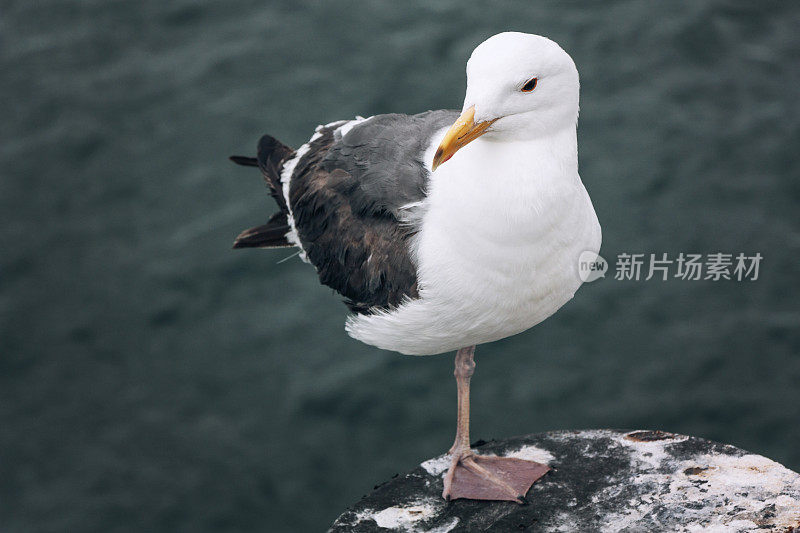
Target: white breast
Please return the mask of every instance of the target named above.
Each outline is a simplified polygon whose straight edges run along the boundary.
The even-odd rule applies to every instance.
[[[414,241],[414,252],[417,260],[420,298],[407,302],[392,312],[349,317],[346,328],[350,336],[381,348],[417,355],[441,353],[510,336],[534,326],[552,314],[571,298],[581,283],[577,268],[579,255],[587,249],[598,253],[600,245],[600,227],[590,200],[578,176],[573,130],[565,133],[566,138],[522,143],[501,143],[479,139],[464,148],[433,174],[421,230]]]

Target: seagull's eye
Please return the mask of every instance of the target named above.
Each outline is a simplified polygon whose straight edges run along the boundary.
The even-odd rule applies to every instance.
[[[530,92],[534,90],[537,84],[538,80],[538,78],[534,77],[529,80],[522,86],[520,90],[523,92]]]

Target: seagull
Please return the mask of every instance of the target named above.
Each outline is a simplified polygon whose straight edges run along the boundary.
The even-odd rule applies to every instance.
[[[244,231],[235,239],[234,248],[296,248],[300,258],[315,268],[321,282],[340,293],[351,312],[344,327],[349,335],[372,346],[411,355],[431,355],[454,351],[458,401],[456,438],[449,451],[451,463],[442,483],[444,499],[506,500],[523,503],[530,486],[550,469],[546,465],[521,459],[480,455],[471,450],[469,437],[470,381],[475,368],[475,346],[518,334],[545,320],[571,299],[580,286],[579,255],[600,252],[601,228],[578,171],[576,131],[579,99],[579,76],[573,60],[558,44],[542,36],[504,31],[479,44],[466,63],[467,85],[462,111],[436,110],[413,115],[386,114],[320,125],[308,142],[295,151],[267,134],[259,140],[257,157],[231,156],[233,162],[259,168],[279,209],[265,224]]]

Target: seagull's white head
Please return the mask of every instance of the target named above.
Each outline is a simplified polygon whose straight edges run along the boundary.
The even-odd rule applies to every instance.
[[[496,35],[481,43],[473,52],[467,64],[467,87],[462,114],[445,136],[434,158],[434,168],[450,158],[459,149],[480,136],[490,140],[524,140],[550,134],[568,127],[574,128],[577,123],[579,95],[579,79],[576,67],[570,56],[556,43],[542,36],[515,32],[505,32]]]

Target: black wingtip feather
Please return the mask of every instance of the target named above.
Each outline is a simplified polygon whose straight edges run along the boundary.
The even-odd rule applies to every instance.
[[[234,155],[229,157],[230,160],[235,163],[244,166],[249,166],[258,167],[258,162],[257,158],[242,156]]]
[[[268,135],[263,135],[258,143],[257,154],[257,163],[270,189],[272,196],[281,208],[282,211],[288,211],[285,199],[282,192],[281,175],[283,164],[287,159],[294,155],[294,151],[273,137]]]
[[[251,228],[244,231],[237,236],[233,245],[233,249],[246,248],[280,248],[294,246],[286,240],[286,235],[290,229],[288,223],[286,214],[281,211],[272,216],[267,224]]]
[[[267,225],[251,228],[246,230],[236,237],[232,249],[249,248],[277,248],[289,247],[294,246],[286,240],[285,235],[290,230],[289,226],[272,226]]]

